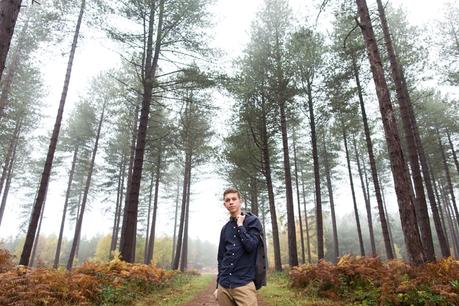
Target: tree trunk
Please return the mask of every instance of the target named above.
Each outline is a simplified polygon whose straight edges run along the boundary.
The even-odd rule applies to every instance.
[[[327,189],[329,197],[330,206],[332,222],[333,237],[334,245],[334,263],[339,257],[339,249],[337,229],[335,210],[334,204],[333,189],[331,181],[331,172],[329,163],[328,158],[328,152],[326,146],[325,133],[323,137],[324,155],[324,164],[326,176],[327,184]]]
[[[185,219],[186,208],[187,198],[187,189],[189,178],[188,173],[189,175],[189,170],[191,159],[187,151],[185,159],[184,176],[182,194],[181,212],[179,224],[179,228],[177,241],[174,262],[173,260],[172,269],[176,271],[179,267],[179,264],[181,255],[183,238],[183,230]]]
[[[370,129],[368,123],[365,106],[363,98],[362,89],[360,81],[360,74],[357,65],[355,52],[352,56],[352,61],[353,69],[357,87],[357,91],[359,99],[359,103],[362,115],[362,119],[364,127],[365,138],[367,147],[368,155],[372,177],[373,185],[374,187],[380,221],[384,242],[386,254],[387,259],[394,259],[394,254],[391,241],[392,241],[389,234],[389,228],[388,224],[384,210],[379,181],[375,158],[374,156],[373,145],[370,133]]]
[[[152,96],[152,90],[156,72],[160,49],[162,36],[162,28],[164,12],[164,4],[165,0],[160,0],[159,16],[157,28],[157,34],[154,51],[153,50],[154,14],[155,10],[153,5],[151,5],[149,29],[148,30],[147,52],[145,64],[145,76],[143,80],[143,87],[144,91],[137,138],[134,163],[132,175],[132,179],[127,197],[127,202],[128,206],[127,210],[126,229],[122,235],[124,238],[123,243],[120,247],[122,258],[128,262],[133,262],[135,259],[135,249],[136,229],[138,212],[139,194],[140,184],[142,173],[144,155],[150,107]]]
[[[358,170],[360,180],[366,208],[368,224],[369,233],[371,249],[372,249],[372,256],[377,256],[374,234],[372,217],[371,210],[370,198],[370,194],[366,192],[366,185],[364,181],[361,164],[360,161],[360,156],[357,147],[356,139],[354,134],[351,136],[353,137],[352,142],[353,140],[354,153],[355,153]]]
[[[447,227],[447,221],[444,214],[442,206],[442,202],[439,193],[437,189],[437,184],[435,176],[431,164],[428,165],[428,166],[430,170],[429,177],[429,182],[431,182],[431,188],[433,185],[433,188],[434,194],[436,198],[436,202],[438,205],[438,211],[441,219],[440,226],[444,235],[445,243],[449,256],[451,256],[451,252],[450,245],[448,240]],[[442,253],[443,255],[443,250]]]
[[[9,49],[15,26],[20,9],[22,0],[0,0],[0,80],[4,70],[7,56]]]
[[[64,228],[67,210],[70,193],[72,181],[73,181],[74,172],[76,164],[79,147],[77,144],[75,147],[70,170],[66,194],[63,211],[61,223],[58,240],[57,243],[56,250],[53,267],[55,269],[57,269],[59,264],[60,255]]]
[[[43,217],[45,207],[44,203],[42,207],[42,210],[40,214],[40,217],[38,225],[37,233],[33,243],[32,252],[31,254],[30,267],[33,267],[34,265],[35,260],[38,247],[39,240],[40,236],[41,228]],[[46,202],[46,199],[45,200]]]
[[[418,154],[414,132],[414,128],[412,122],[411,117],[415,118],[414,113],[410,117],[410,110],[413,110],[409,106],[411,103],[408,91],[403,81],[404,79],[402,70],[396,57],[394,46],[391,37],[385,14],[385,11],[381,0],[377,0],[379,15],[384,35],[384,39],[389,58],[392,77],[394,82],[400,109],[401,119],[405,136],[405,140],[407,144],[408,156],[415,189],[415,200],[417,203],[419,215],[416,216],[418,224],[420,228],[421,239],[423,244],[427,261],[435,261],[435,255],[429,218],[422,178],[418,158]]]
[[[256,176],[252,176],[250,179],[251,185],[251,212],[257,216],[258,216],[259,212],[258,203],[258,182]]]
[[[391,165],[394,180],[402,227],[409,257],[411,262],[418,265],[424,263],[426,260],[417,224],[414,205],[410,197],[410,184],[398,133],[397,125],[391,103],[387,84],[385,79],[383,67],[373,29],[367,5],[365,0],[356,0],[360,18],[360,25],[364,39],[370,63],[379,103]]]
[[[455,224],[453,216],[454,214],[451,208],[447,194],[442,184],[440,183],[439,183],[441,195],[442,196],[445,209],[446,217],[450,229],[451,239],[455,256],[455,257],[459,257],[459,241],[458,232],[455,227]]]
[[[17,138],[19,137],[20,130],[22,125],[22,121],[20,120],[21,121],[16,121],[15,126],[14,132],[13,132],[10,143],[9,143],[4,162],[2,169],[2,174],[0,178],[0,193],[1,195],[4,186],[5,180],[6,180],[10,162],[11,162],[14,148],[15,147],[17,142]],[[1,222],[1,217],[0,219],[0,224]]]
[[[77,245],[80,239],[80,236],[83,218],[91,181],[93,170],[94,168],[96,155],[97,153],[101,130],[104,118],[106,104],[105,106],[105,102],[102,107],[101,115],[99,120],[97,132],[93,151],[89,169],[82,201],[79,216],[76,223],[74,236],[72,246],[69,257],[67,265],[67,270],[71,270],[73,265],[73,261],[75,256]]]
[[[308,259],[308,263],[311,264],[312,263],[311,248],[310,240],[309,227],[308,222],[309,224],[308,218],[306,200],[305,184],[304,180],[303,171],[301,173],[302,191],[304,210],[305,219],[306,237],[307,247]]]
[[[263,98],[262,105],[262,123],[261,127],[262,129],[261,137],[262,149],[261,147],[262,155],[262,159],[263,173],[265,177],[268,196],[270,216],[271,216],[271,220],[273,243],[274,260],[275,270],[278,271],[282,271],[280,248],[279,233],[277,221],[277,216],[275,202],[274,191],[272,179],[271,166],[271,160],[269,146],[269,142],[267,128],[267,120],[266,115],[265,102]]]
[[[6,108],[8,104],[9,95],[11,90],[11,86],[18,66],[20,62],[21,52],[24,47],[24,42],[29,29],[29,23],[31,12],[34,7],[32,4],[27,10],[25,21],[17,38],[17,42],[14,50],[11,55],[11,59],[8,65],[5,75],[2,79],[1,83],[0,108],[0,120],[3,116]]]
[[[150,232],[149,238],[147,258],[149,260],[145,263],[150,263],[153,257],[154,249],[155,236],[156,220],[158,202],[159,190],[159,186],[161,175],[162,150],[161,149],[162,144],[160,143],[158,147],[159,149],[158,155],[158,159],[156,165],[155,182],[155,186],[153,206],[153,214]]]
[[[459,163],[454,146],[448,129],[446,129],[446,131],[450,148],[452,152],[453,158],[458,175],[459,175]]]
[[[120,244],[120,249],[124,242],[124,237],[123,233],[126,231],[127,211],[128,207],[129,207],[127,199],[128,193],[129,195],[132,178],[132,172],[135,154],[136,141],[137,133],[138,129],[137,128],[139,116],[139,104],[137,102],[134,114],[134,118],[132,127],[132,131],[130,149],[129,165],[128,167],[127,180],[126,191],[125,204],[123,210],[123,220],[121,229]],[[135,243],[132,244],[135,245]]]
[[[114,223],[112,232],[112,236],[110,249],[109,258],[113,258],[113,253],[116,249],[117,244],[118,240],[119,227],[121,218],[121,211],[124,188],[124,181],[125,171],[126,157],[123,152],[121,159],[120,166],[120,170],[118,176],[118,180],[117,197],[114,218]]]
[[[451,179],[450,173],[448,165],[444,148],[439,134],[437,129],[438,139],[438,141],[440,149],[444,171],[446,178],[450,196],[452,204],[453,204],[454,212],[456,220],[459,221],[459,214],[458,209],[456,203],[453,185]]]
[[[312,89],[312,85],[308,79],[307,86],[307,100],[309,112],[311,135],[312,153],[313,157],[314,171],[315,189],[316,211],[316,220],[317,242],[317,252],[319,260],[324,258],[324,247],[323,228],[322,205],[321,197],[320,176],[320,171],[318,154],[317,143],[316,129],[314,112],[313,105]]]
[[[148,206],[147,217],[146,235],[145,239],[144,254],[144,264],[148,264],[151,260],[152,259],[148,259],[149,247],[150,242],[149,229],[150,231],[151,206],[153,199],[153,191],[154,179],[154,175],[155,174],[151,173],[149,188]]]
[[[296,229],[294,216],[293,199],[293,195],[290,163],[288,143],[287,124],[285,110],[285,102],[281,101],[279,104],[280,115],[281,129],[282,139],[283,155],[284,177],[286,192],[287,221],[288,244],[289,264],[292,267],[298,265],[297,246],[296,241]]]
[[[184,227],[183,244],[181,255],[180,266],[180,271],[183,272],[187,270],[188,258],[188,238],[189,216],[190,195],[191,177],[191,152],[190,154],[190,166],[188,170],[189,171],[188,176],[188,182],[187,191],[186,202],[185,223]]]
[[[381,184],[379,184],[381,187],[381,193],[383,206],[384,212],[387,217],[387,227],[391,244],[391,248],[393,256],[393,259],[397,258],[396,256],[395,247],[395,243],[393,238],[390,224],[389,215],[387,211],[386,201],[385,200],[384,193],[384,189],[383,189]]]
[[[5,209],[10,187],[13,174],[14,162],[15,162],[17,149],[18,139],[16,139],[12,157],[8,168],[7,178],[4,190],[3,191],[2,198],[0,206],[0,226],[2,220]]]
[[[344,124],[345,123],[341,122],[342,128],[342,133],[344,142],[346,158],[349,177],[352,197],[353,201],[354,211],[359,241],[360,251],[361,256],[365,256],[365,252],[364,247],[362,235],[360,223],[358,210],[356,200],[354,186],[353,181],[353,177],[351,167],[349,152],[347,142],[347,135]]]
[[[410,108],[411,120],[415,134],[416,146],[418,150],[419,158],[421,163],[423,176],[428,195],[435,227],[441,250],[442,256],[445,257],[449,257],[450,253],[447,236],[445,237],[446,233],[442,227],[440,218],[437,206],[437,203],[435,199],[434,190],[432,186],[431,175],[432,171],[428,164],[426,156],[419,132],[416,119],[414,116],[414,112],[412,104],[409,105]]]
[[[11,159],[9,156],[5,161],[5,167],[3,172],[7,172],[2,174],[2,178],[0,186],[0,194],[2,194],[2,200],[0,206],[0,225],[1,225],[6,205],[7,198],[12,178],[12,172],[16,156],[17,147],[19,140],[20,131],[22,126],[22,121],[20,121],[15,129],[10,147],[12,146],[12,152],[8,152],[7,155],[12,154]],[[6,177],[6,183],[4,189],[2,193],[3,181]]]
[[[38,220],[43,204],[45,198],[55,152],[61,125],[64,108],[69,85],[72,67],[78,39],[85,6],[85,0],[82,0],[78,19],[74,35],[67,68],[64,84],[57,115],[50,143],[44,168],[36,201],[33,208],[32,214],[19,264],[27,266],[28,265],[33,242],[36,233]]]
[[[303,228],[301,214],[301,208],[300,193],[299,186],[297,158],[296,145],[296,135],[294,131],[293,136],[293,145],[294,161],[295,181],[297,197],[298,214],[299,226],[300,236],[301,248],[302,264],[305,264],[305,252],[304,241]]]
[[[180,180],[178,177],[177,181],[176,200],[175,211],[174,224],[173,241],[172,254],[171,263],[171,267],[174,260],[175,256],[176,236],[177,222],[178,208],[180,192]]]

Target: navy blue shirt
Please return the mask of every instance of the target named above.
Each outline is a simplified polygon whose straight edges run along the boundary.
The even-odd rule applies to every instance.
[[[242,225],[238,227],[235,219],[231,218],[223,227],[221,231],[218,253],[218,272],[217,283],[226,288],[234,288],[246,285],[255,279],[255,272],[257,247],[260,240],[260,236],[262,232],[262,227],[258,218],[253,215],[245,215],[245,219]]]

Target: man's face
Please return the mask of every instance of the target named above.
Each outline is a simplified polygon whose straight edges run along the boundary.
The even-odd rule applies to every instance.
[[[224,205],[228,211],[229,211],[232,216],[235,216],[240,213],[240,209],[242,204],[240,199],[237,193],[227,193],[224,197]]]

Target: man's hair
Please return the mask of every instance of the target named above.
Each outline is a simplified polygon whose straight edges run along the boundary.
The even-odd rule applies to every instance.
[[[239,199],[241,199],[241,196],[239,191],[235,188],[230,187],[232,188],[227,188],[223,193],[223,199],[225,198],[226,194],[232,193],[236,193],[237,194]]]

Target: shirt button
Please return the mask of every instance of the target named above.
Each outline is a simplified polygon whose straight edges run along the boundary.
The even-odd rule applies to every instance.
[[[236,235],[232,235],[235,237],[236,237]]]
[[[233,230],[234,229],[237,227],[233,226]]]
[[[229,273],[229,275],[232,275],[232,273]]]
[[[230,264],[233,265],[233,263]]]
[[[234,243],[233,246],[236,246]]]
[[[232,253],[233,256],[236,254]]]

